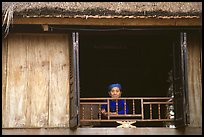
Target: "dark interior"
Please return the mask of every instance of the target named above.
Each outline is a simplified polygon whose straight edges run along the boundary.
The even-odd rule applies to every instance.
[[[171,84],[167,82],[168,78],[168,73],[172,68],[172,34],[169,32],[160,30],[160,31],[145,31],[139,30],[141,31],[123,31],[101,32],[84,32],[80,33],[80,45],[79,53],[80,57],[80,97],[108,97],[108,90],[107,88],[110,83],[114,83],[116,82],[122,84],[122,97],[163,97],[167,96],[168,89]]]

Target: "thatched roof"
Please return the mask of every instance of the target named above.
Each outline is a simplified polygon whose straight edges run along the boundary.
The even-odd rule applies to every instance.
[[[3,2],[2,5],[2,10],[4,11],[9,8],[7,7],[12,7],[14,18],[15,16],[24,17],[76,17],[85,15],[88,16],[107,16],[105,17],[112,16],[141,16],[156,17],[161,16],[190,17],[197,17],[201,16],[202,12],[202,2]]]
[[[202,14],[202,2],[2,2],[2,6],[3,26],[6,25],[5,32],[9,32],[9,26],[12,21],[16,17],[21,17],[25,18],[32,17],[55,17],[66,18],[64,17],[73,18],[165,18],[169,19],[180,18],[201,18]]]

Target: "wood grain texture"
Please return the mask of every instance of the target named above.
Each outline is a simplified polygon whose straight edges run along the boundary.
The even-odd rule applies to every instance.
[[[30,68],[29,75],[29,88],[31,96],[31,102],[30,106],[31,110],[31,121],[30,126],[33,127],[47,127],[48,125],[48,102],[49,82],[49,51],[45,36],[37,35],[28,35],[26,39],[31,42],[29,48],[29,55],[28,53],[29,59],[28,63]]]
[[[189,102],[190,120],[190,127],[202,127],[202,76],[201,78],[202,74],[201,62],[202,64],[201,57],[202,47],[201,43],[202,41],[201,34],[197,33],[191,33],[193,34],[189,34],[187,41],[189,41],[188,45],[188,82]]]
[[[22,45],[22,37],[16,37],[10,36],[8,40],[8,47],[7,72],[7,77],[6,98],[6,121],[5,126],[12,127],[24,127],[25,125],[27,108],[26,105],[28,103],[27,96],[28,95],[27,88],[27,75],[26,54],[26,50],[25,46]]]
[[[2,124],[3,128],[5,125],[5,121],[6,107],[6,82],[7,70],[7,66],[6,68],[7,64],[7,45],[8,47],[7,42],[8,39],[4,39],[2,36],[3,41],[2,42]]]
[[[49,101],[49,126],[54,127],[67,127],[69,122],[69,111],[68,107],[69,103],[69,91],[68,93],[69,85],[69,61],[68,44],[68,40],[67,36],[60,36],[54,35],[49,38],[49,66],[50,72],[49,76],[50,80]]]
[[[68,127],[69,113],[69,103],[68,99],[69,91],[69,75],[68,40],[68,35],[50,34],[10,34],[8,41],[8,55],[7,68],[8,74],[3,76],[5,80],[9,83],[6,86],[5,99],[4,103],[2,104],[4,109],[5,109],[5,113],[3,117],[4,121],[3,128],[22,127],[26,128],[39,127]]]

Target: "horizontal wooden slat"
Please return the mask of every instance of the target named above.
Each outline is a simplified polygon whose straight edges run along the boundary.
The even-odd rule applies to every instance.
[[[109,119],[111,120],[105,119],[100,119],[102,120],[96,119],[91,119],[93,120],[87,119],[83,119],[79,121],[84,122],[114,122],[118,121],[131,120],[143,122],[147,122],[156,121],[154,122],[159,121],[157,122],[162,121],[172,121],[174,120],[168,119],[150,119],[152,120],[148,119]]]
[[[156,99],[161,100],[165,100],[174,99],[170,97],[120,97],[122,98],[118,98],[118,100],[125,99],[130,99],[141,100],[139,99],[150,100],[150,99],[153,100],[158,100]],[[81,102],[83,100],[105,100],[107,99],[112,100],[116,100],[112,98],[80,98]]]
[[[135,19],[131,19],[125,18],[127,19],[115,18],[111,19],[111,18],[100,19],[92,18],[87,18],[89,19],[83,18],[55,18],[53,17],[49,18],[43,17],[39,18],[35,17],[36,18],[14,18],[13,20],[13,24],[38,24],[65,25],[88,25],[107,26],[113,26],[117,25],[124,26],[202,26],[202,20],[201,18],[183,19],[164,19],[154,18],[150,18],[138,19],[140,18]]]
[[[110,113],[110,117],[128,117],[126,118],[131,117],[141,117],[143,115],[141,114],[134,114],[130,115],[132,114],[120,115],[122,114],[118,115],[111,115]]]
[[[173,104],[173,102],[143,102],[143,104]]]
[[[82,102],[79,104],[84,105],[89,105],[92,104],[90,105],[101,104],[109,104],[106,102]]]

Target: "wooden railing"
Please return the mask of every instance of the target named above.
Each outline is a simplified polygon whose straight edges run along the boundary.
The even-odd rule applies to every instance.
[[[108,122],[122,120],[126,120],[145,121],[173,121],[173,119],[170,119],[167,115],[167,108],[171,105],[173,105],[173,98],[169,97],[122,97],[117,99],[109,98],[80,98],[80,122]],[[118,107],[116,102],[116,106],[116,114],[114,114],[110,113],[110,100],[114,100],[117,102],[119,100],[124,100],[124,112],[126,112],[126,106],[128,106],[128,113],[120,114],[118,114]],[[101,105],[104,105],[103,104],[107,105],[107,115],[104,119],[103,114],[101,114]]]

